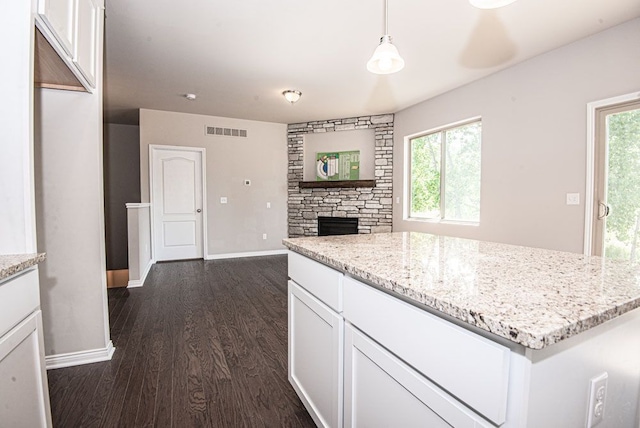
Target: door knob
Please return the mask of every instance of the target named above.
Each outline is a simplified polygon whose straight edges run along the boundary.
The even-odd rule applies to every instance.
[[[200,209],[195,210],[198,212],[196,213],[199,213],[203,210]]]
[[[606,204],[602,202],[599,202],[599,208],[598,219],[602,219],[606,217],[610,214],[610,207]]]

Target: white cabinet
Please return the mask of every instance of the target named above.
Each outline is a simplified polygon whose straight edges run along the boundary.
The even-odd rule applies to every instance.
[[[75,24],[75,13],[74,6],[75,0],[40,0],[38,3],[38,13],[66,54],[71,55],[73,51]]]
[[[96,0],[76,0],[76,6],[75,33],[77,36],[74,43],[73,62],[92,87],[95,87],[96,81],[96,72],[97,60],[96,62],[99,8]]]
[[[101,23],[101,12],[103,0],[38,0],[38,6],[36,20],[36,24],[42,33],[64,62],[87,90],[92,92],[96,85],[97,66],[99,62],[97,56],[99,52],[98,45],[100,39]]]
[[[471,411],[368,337],[347,323],[345,330],[344,426],[348,428],[355,427],[425,427],[436,428],[453,426],[464,428],[489,427],[493,426]]]
[[[10,427],[51,427],[51,420],[47,380],[44,362],[44,349],[42,331],[41,311],[39,309],[38,284],[37,269],[32,269],[0,284],[0,404],[0,425]]]
[[[317,425],[321,427],[342,427],[342,419],[343,369],[342,365],[344,321],[342,317],[293,281],[289,281],[288,288],[289,312],[288,328],[289,340],[289,380]]]

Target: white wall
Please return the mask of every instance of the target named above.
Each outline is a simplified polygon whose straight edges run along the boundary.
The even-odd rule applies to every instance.
[[[0,128],[2,132],[0,150],[0,254],[10,254],[35,252],[35,217],[33,197],[32,116],[31,102],[33,97],[33,47],[34,27],[30,1],[6,1],[0,3],[0,47],[5,59],[0,70]]]
[[[286,125],[282,124],[181,113],[140,109],[140,152],[141,202],[149,202],[149,145],[163,145],[201,147],[206,148],[207,223],[209,256],[251,252],[282,250],[281,240],[287,236],[287,154]],[[247,130],[247,138],[205,135],[205,126],[213,126]],[[220,197],[228,197],[228,204],[220,204]],[[244,186],[244,179],[251,179],[251,186]],[[271,203],[271,209],[266,208],[267,201]],[[262,238],[263,233],[267,233],[267,241]]]
[[[61,354],[86,352],[92,350],[108,350],[110,343],[108,323],[106,284],[103,182],[102,121],[102,48],[97,52],[97,88],[94,94],[46,89],[36,89],[34,104],[34,141],[36,188],[36,209],[38,250],[47,252],[47,258],[40,266],[41,303],[43,316],[45,351],[49,362]],[[100,36],[99,47],[103,43]]]
[[[395,119],[394,162],[394,198],[401,197],[401,204],[394,204],[394,231],[412,230],[576,252],[583,252],[586,145],[586,105],[590,102],[640,90],[640,18],[550,52],[397,113]],[[480,115],[483,123],[481,203],[480,226],[470,226],[421,222],[404,220],[402,212],[404,185],[404,137],[412,134]],[[581,205],[566,206],[567,192],[580,193]]]

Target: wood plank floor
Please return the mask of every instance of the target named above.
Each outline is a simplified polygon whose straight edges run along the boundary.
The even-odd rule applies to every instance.
[[[111,336],[117,351],[111,361],[48,371],[54,427],[144,427],[148,426],[175,427],[311,427],[315,425],[287,380],[287,262],[286,255],[212,261],[182,261],[155,264],[142,288],[108,290]]]

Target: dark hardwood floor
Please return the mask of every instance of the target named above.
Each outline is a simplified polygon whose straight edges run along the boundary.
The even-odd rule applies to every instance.
[[[286,295],[287,263],[286,255],[213,261],[186,261],[154,264],[143,288],[108,289],[111,335],[116,351],[111,361],[49,371],[48,376],[54,427],[108,426],[119,427],[171,426],[178,427],[311,427],[315,425],[287,380],[287,299]]]

